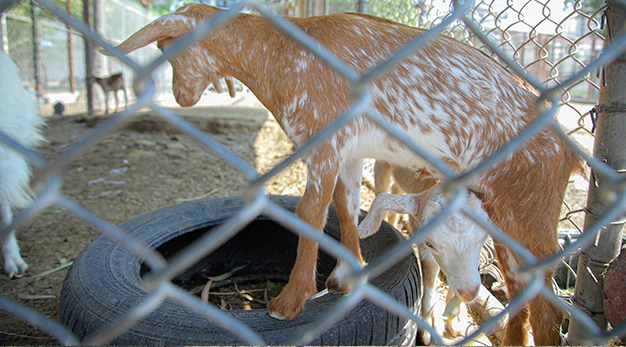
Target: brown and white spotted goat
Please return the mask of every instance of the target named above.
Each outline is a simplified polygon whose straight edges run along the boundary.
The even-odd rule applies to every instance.
[[[479,51],[446,37],[438,37],[372,82],[373,106],[387,119],[406,131],[414,141],[434,153],[459,172],[473,168],[514,138],[538,117],[535,110],[536,92]],[[272,113],[292,141],[300,146],[349,108],[350,85],[345,79],[259,16],[243,14],[170,60],[173,70],[173,92],[180,106],[192,106],[197,102],[208,85],[219,76],[236,78],[245,84]],[[498,166],[471,181],[469,189],[484,195],[483,203],[492,221],[540,258],[553,254],[558,249],[556,227],[559,210],[570,173],[581,165],[574,153],[549,129],[540,132]],[[307,157],[307,186],[295,214],[321,232],[325,224],[328,206],[333,200],[340,219],[342,244],[361,260],[357,224],[362,158],[380,159],[394,165],[415,169],[425,167],[437,178],[438,172],[364,117],[360,117],[336,133]],[[358,73],[366,73],[420,35],[423,31],[372,16],[359,14],[336,14],[309,18],[290,18],[291,22],[313,38]],[[126,53],[154,42],[165,51],[178,39],[221,10],[213,7],[195,4],[186,6],[147,25],[117,47]],[[296,261],[288,283],[279,296],[270,302],[269,309],[274,317],[292,319],[304,308],[306,300],[316,292],[315,275],[318,245],[301,236]],[[553,345],[560,343],[558,330],[562,319],[562,313],[540,296],[509,321],[504,344],[526,345],[526,323],[529,318],[537,344]],[[497,245],[497,252],[505,274],[509,294],[515,296],[525,285],[516,274],[518,259],[506,249]],[[339,262],[325,284],[331,292],[345,293],[352,289],[345,279],[349,269],[345,263]],[[551,285],[550,272],[545,281]]]

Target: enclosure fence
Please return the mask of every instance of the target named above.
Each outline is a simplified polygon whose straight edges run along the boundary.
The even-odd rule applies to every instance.
[[[35,166],[34,186],[38,196],[32,205],[17,215],[12,225],[2,231],[2,239],[8,230],[18,227],[53,205],[86,222],[136,255],[152,269],[152,276],[145,282],[149,295],[132,310],[108,328],[81,342],[67,327],[1,295],[0,308],[38,327],[65,344],[101,345],[110,341],[147,315],[167,299],[186,305],[222,326],[240,338],[242,344],[266,345],[259,334],[214,306],[202,304],[198,298],[182,290],[171,282],[176,275],[218,246],[214,241],[227,239],[238,233],[248,222],[263,214],[315,241],[328,253],[351,264],[357,260],[333,238],[319,233],[290,212],[270,201],[263,191],[263,185],[273,176],[326,140],[349,121],[360,116],[367,117],[418,155],[426,158],[435,168],[446,166],[428,153],[399,129],[380,116],[371,105],[368,80],[395,66],[384,63],[375,68],[367,75],[359,75],[261,3],[253,0],[241,1],[219,15],[199,25],[195,30],[203,34],[184,38],[177,47],[184,49],[238,15],[244,7],[253,8],[271,24],[351,82],[354,87],[352,107],[318,135],[273,169],[263,175],[215,140],[169,109],[160,106],[154,99],[156,86],[151,73],[178,52],[169,51],[155,59],[140,63],[115,51],[108,38],[102,37],[50,1],[38,0],[37,4],[71,27],[71,31],[114,53],[135,75],[136,103],[97,126],[90,135],[68,148],[54,161],[48,161],[0,132],[0,143],[25,155]],[[509,144],[477,167],[460,175],[451,175],[445,182],[453,197],[441,216],[460,210],[485,228],[492,238],[512,250],[522,261],[521,272],[535,274],[547,271],[558,264],[564,256],[598,242],[596,236],[600,230],[622,236],[620,220],[626,201],[626,187],[623,175],[623,158],[605,158],[596,151],[593,157],[577,146],[553,119],[558,107],[552,107]],[[148,107],[164,121],[199,141],[204,147],[243,173],[250,180],[243,197],[247,204],[233,217],[171,262],[166,262],[160,254],[83,207],[60,191],[61,169],[82,154],[85,150],[119,129],[119,125],[135,115],[142,107]],[[553,257],[537,260],[525,249],[496,227],[479,218],[463,202],[466,182],[514,151],[544,127],[552,129],[587,162],[594,174],[591,185],[614,192],[601,212],[587,206],[587,221],[579,238]],[[419,37],[391,59],[398,62],[439,33],[452,35],[485,50],[540,92],[538,103],[549,102],[555,106],[578,98],[579,89],[592,91],[581,98],[591,100],[603,84],[597,77],[597,71],[622,58],[621,53],[626,47],[626,35],[612,34],[610,42],[600,53],[599,42],[604,41],[602,9],[590,14],[582,12],[579,1],[574,3],[574,15],[584,18],[581,23],[588,28],[582,36],[569,36],[561,22],[554,21],[555,35],[542,36],[540,25],[550,20],[547,15],[534,24],[523,21],[513,3],[456,1],[450,10],[433,8],[408,17],[415,26],[433,22],[428,33]],[[398,316],[414,321],[422,328],[432,330],[424,320],[365,280],[369,275],[385,271],[394,260],[394,254],[385,254],[372,266],[354,270],[355,285],[351,293],[341,298],[333,309],[306,328],[307,334],[287,337],[283,344],[296,345],[305,344],[344,316],[361,300],[369,300]],[[546,286],[541,276],[535,276],[500,315],[485,323],[461,343],[466,342],[481,333],[488,333],[505,314],[514,315],[535,295],[542,295],[572,319],[579,328],[577,344],[603,344],[611,337],[626,334],[626,322],[606,331],[601,330],[589,315],[591,309],[568,303]],[[429,223],[393,251],[410,253],[412,245],[433,229]],[[572,131],[591,132],[591,112],[578,111],[580,126]],[[596,134],[623,130],[615,116],[615,124],[598,122]],[[398,10],[383,8],[380,2],[370,1],[370,12],[396,19],[385,11]],[[599,119],[610,113],[623,115],[624,109],[614,106],[595,109]],[[0,12],[19,2],[4,0],[0,4]],[[526,35],[519,34],[513,29],[515,25],[527,26]],[[622,1],[609,5],[609,10],[622,9],[626,4]],[[513,23],[502,24],[508,10]],[[548,42],[563,49],[548,50]],[[434,333],[434,342],[439,345],[444,342]],[[614,150],[620,144],[606,143]],[[432,15],[431,11],[442,11],[443,15]],[[527,1],[541,5],[541,1]],[[592,252],[584,255],[592,259]]]
[[[25,85],[36,93],[42,105],[42,114],[48,116],[54,114],[53,105],[61,101],[65,109],[63,115],[83,115],[87,113],[86,72],[86,46],[82,35],[71,27],[38,6],[37,2],[23,1],[7,9],[0,17],[0,33],[2,37],[2,50],[10,55],[20,69]],[[136,2],[124,2],[117,0],[104,0],[99,18],[102,22],[101,31],[109,42],[120,42],[156,17]],[[134,71],[115,59],[108,59],[91,72],[98,78],[121,72],[125,73],[128,89],[130,89]],[[65,11],[76,18],[83,18],[83,2],[66,1]],[[156,48],[133,54],[133,58],[139,62],[144,63],[158,55]],[[162,69],[157,71],[156,77],[159,82],[159,91],[166,91],[168,86],[165,73]],[[102,91],[96,91],[98,110],[104,110]]]

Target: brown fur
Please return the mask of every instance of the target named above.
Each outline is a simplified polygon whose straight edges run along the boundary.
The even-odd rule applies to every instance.
[[[122,72],[106,77],[100,78],[92,76],[88,77],[91,83],[97,83],[102,89],[104,93],[105,97],[105,114],[109,114],[108,103],[109,98],[108,94],[112,91],[115,99],[115,107],[114,112],[116,112],[119,106],[118,91],[121,90],[124,95],[125,104],[124,109],[126,109],[128,105],[128,101],[127,92],[125,88],[125,84],[123,74]]]

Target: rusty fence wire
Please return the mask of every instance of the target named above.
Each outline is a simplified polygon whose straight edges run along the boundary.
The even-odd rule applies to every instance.
[[[514,10],[512,4],[496,9],[497,2],[458,1],[443,11],[426,34],[418,38],[397,54],[364,76],[358,74],[319,46],[304,33],[257,1],[244,0],[198,26],[194,34],[188,36],[156,59],[140,64],[135,59],[116,53],[109,40],[100,36],[49,0],[37,0],[37,4],[92,42],[112,52],[134,72],[136,103],[97,126],[90,135],[68,148],[54,161],[49,161],[0,132],[0,143],[25,155],[36,168],[32,186],[36,188],[37,198],[32,205],[17,214],[12,224],[2,231],[2,235],[40,214],[51,205],[62,208],[75,217],[86,222],[133,253],[152,269],[152,275],[145,279],[145,290],[151,294],[108,328],[81,341],[67,328],[35,311],[0,295],[0,309],[19,317],[51,335],[62,344],[98,345],[107,343],[154,310],[166,300],[173,300],[207,317],[240,338],[243,344],[266,345],[257,332],[212,305],[198,305],[199,299],[170,282],[176,275],[209,253],[241,230],[256,217],[263,214],[315,241],[329,254],[348,263],[354,268],[359,268],[357,260],[334,239],[319,233],[285,209],[270,201],[263,191],[264,183],[324,141],[355,117],[366,116],[448,176],[446,183],[453,196],[441,215],[366,268],[352,274],[355,285],[351,293],[341,298],[335,307],[309,326],[305,335],[286,336],[284,343],[296,345],[305,344],[344,316],[359,302],[366,299],[384,308],[393,314],[412,320],[425,329],[432,330],[420,317],[365,280],[384,271],[402,255],[412,251],[412,244],[419,241],[446,215],[461,210],[485,228],[492,238],[511,249],[522,260],[521,275],[540,273],[556,265],[563,256],[594,242],[596,232],[623,214],[626,201],[624,179],[620,173],[578,147],[553,119],[558,107],[544,112],[534,124],[494,155],[476,168],[457,176],[437,157],[423,149],[398,128],[385,120],[371,105],[372,97],[368,84],[374,76],[379,76],[439,33],[458,35],[489,51],[497,59],[540,92],[539,101],[559,105],[573,96],[575,88],[582,83],[598,84],[594,77],[597,71],[626,48],[626,36],[617,37],[602,53],[594,50],[594,57],[575,67],[566,75],[558,75],[553,68],[566,63],[562,58],[555,61],[545,58],[544,38],[532,37],[528,44],[520,43],[512,33],[505,30],[499,34],[504,40],[490,39],[498,29],[477,18],[477,13],[487,14],[491,22],[498,22],[498,11]],[[237,16],[242,8],[252,8],[278,29],[351,82],[354,87],[351,108],[287,159],[262,176],[250,165],[211,137],[169,109],[162,107],[154,101],[156,86],[151,74],[169,58]],[[244,174],[249,182],[243,196],[247,205],[209,235],[200,239],[182,254],[168,262],[158,253],[60,192],[61,170],[85,151],[119,129],[119,125],[134,116],[138,110],[145,107],[152,109],[162,120],[199,141],[201,145]],[[609,209],[573,243],[565,246],[563,251],[549,259],[537,260],[530,252],[464,205],[464,185],[470,178],[495,165],[541,129],[551,128],[615,188],[616,193]],[[600,330],[582,310],[570,305],[545,285],[540,276],[534,276],[528,283],[526,289],[510,302],[506,310],[483,325],[461,343],[493,329],[500,316],[517,313],[533,296],[542,295],[566,313],[581,322],[589,331],[584,341],[590,344],[603,344],[608,338],[626,333],[626,322],[607,332]],[[537,57],[519,63],[525,45],[533,44]],[[0,12],[21,1],[2,0],[0,4]],[[590,37],[602,38],[600,31],[594,26]],[[435,344],[443,344],[441,338],[434,333]],[[559,41],[570,42],[568,36],[561,34]],[[567,54],[576,60],[576,52],[570,49]],[[533,73],[531,66],[546,65]],[[537,71],[545,71],[545,75],[539,76]],[[598,24],[594,18],[587,22]]]

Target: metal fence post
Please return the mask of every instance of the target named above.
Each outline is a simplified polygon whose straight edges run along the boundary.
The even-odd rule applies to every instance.
[[[8,54],[8,36],[7,31],[6,14],[7,13],[3,12],[1,13],[0,14],[0,51],[2,51]]]
[[[626,52],[623,52],[619,57],[605,67],[604,80],[600,93],[599,106],[596,107],[598,115],[594,148],[594,156],[602,160],[617,170],[626,170],[626,142],[623,137],[626,132]],[[603,272],[611,261],[618,255],[621,247],[623,223],[613,223],[602,228],[595,243],[587,248],[580,250],[581,260],[578,265],[574,297],[574,304],[588,313],[602,330],[607,330],[607,325],[603,304]],[[587,211],[584,228],[585,232],[608,208],[609,204],[606,200],[606,183],[601,175],[592,171],[587,202]],[[608,45],[616,38],[626,33],[623,24],[626,20],[626,10],[622,7],[609,3],[606,12],[607,41]],[[573,316],[569,328],[569,345],[583,345],[591,342],[586,337],[589,329]]]
[[[95,48],[93,44],[88,40],[84,40],[85,48],[85,76],[89,77],[92,73],[93,57],[95,54]],[[92,84],[90,79],[86,79],[87,110],[87,115],[92,118],[94,114],[93,101],[93,97]],[[83,0],[83,20],[87,26],[90,26],[90,0]]]
[[[366,0],[358,0],[358,10],[356,10],[360,13],[368,13],[368,1]]]
[[[37,32],[37,18],[35,8],[35,2],[31,0],[30,3],[30,11],[32,24],[33,60],[34,76],[35,90],[38,97],[41,97],[43,94],[43,90],[41,85],[39,69],[40,55],[39,44]]]
[[[68,59],[69,82],[71,91],[73,94],[76,90],[76,83],[74,73],[74,61],[73,52],[74,48],[73,43],[73,35],[71,26],[68,24],[66,24],[67,31]],[[70,1],[67,0],[66,7],[67,12],[71,15],[72,13],[72,6]]]

